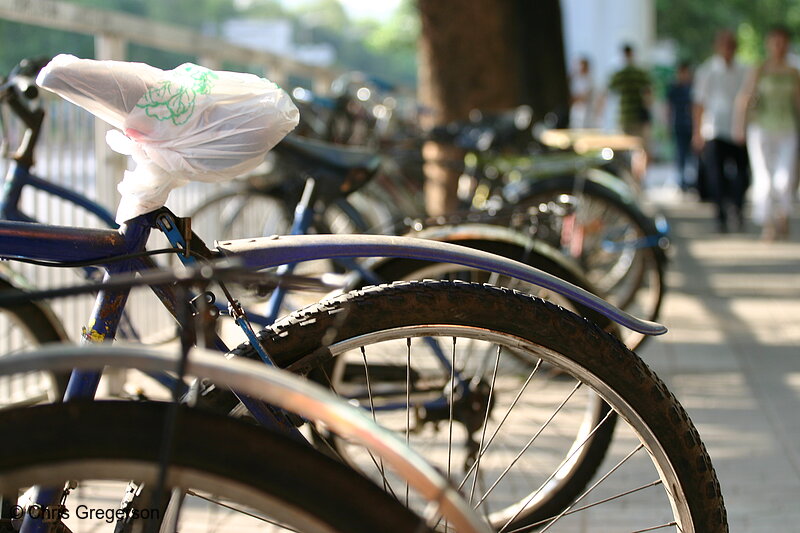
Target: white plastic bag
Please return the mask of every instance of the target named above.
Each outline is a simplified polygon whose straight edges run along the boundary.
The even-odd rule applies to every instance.
[[[188,63],[168,72],[140,63],[79,59],[70,55],[58,55],[38,74],[37,84],[86,109],[118,129],[109,132],[106,140],[113,150],[131,156],[137,165],[133,171],[127,171],[118,188],[122,196],[116,219],[120,223],[163,206],[171,190],[194,180],[209,182],[225,181],[252,170],[262,162],[266,153],[297,125],[300,114],[287,94],[275,84],[255,75],[211,70]]]

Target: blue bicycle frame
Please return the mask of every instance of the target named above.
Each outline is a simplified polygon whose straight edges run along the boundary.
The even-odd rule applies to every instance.
[[[37,220],[23,212],[20,208],[21,192],[27,187],[44,192],[68,202],[85,210],[95,216],[110,228],[115,229],[119,227],[110,211],[98,203],[77,192],[53,183],[31,173],[29,165],[19,161],[15,161],[10,168],[5,180],[0,198],[0,219],[24,222],[37,222]],[[138,340],[139,336],[129,319],[123,313],[122,317],[124,326],[122,332],[126,338]],[[98,269],[90,267],[83,268],[86,278],[92,278],[98,274]]]
[[[19,209],[20,198],[23,188],[28,187],[45,192],[67,201],[84,209],[96,216],[111,228],[118,228],[113,215],[110,211],[96,202],[72,190],[50,182],[31,173],[27,165],[16,163],[10,170],[5,182],[0,205],[0,217],[7,220],[35,222],[33,218],[28,216]]]

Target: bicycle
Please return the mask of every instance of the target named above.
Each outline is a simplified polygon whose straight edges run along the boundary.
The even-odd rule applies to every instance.
[[[414,492],[414,499],[427,503],[425,516],[415,515],[384,489],[375,486],[337,462],[280,434],[186,406],[157,402],[98,401],[51,404],[0,412],[0,426],[19,433],[16,439],[4,439],[0,473],[0,493],[7,496],[33,484],[51,485],[70,480],[63,492],[82,503],[67,505],[66,497],[53,510],[68,523],[93,518],[79,508],[93,509],[99,496],[115,494],[113,489],[95,482],[76,485],[75,480],[121,480],[138,479],[137,485],[151,487],[150,493],[170,494],[169,485],[157,492],[166,464],[172,472],[167,480],[186,496],[181,516],[172,516],[169,507],[148,501],[149,507],[111,509],[116,524],[130,527],[168,519],[173,530],[182,516],[192,525],[199,526],[198,503],[217,504],[224,510],[290,530],[318,530],[321,523],[333,531],[426,531],[442,516],[455,531],[486,532],[486,525],[434,469],[407,448],[399,438],[379,427],[362,413],[327,392],[286,373],[247,361],[225,361],[213,353],[196,350],[184,357],[179,354],[132,346],[127,347],[51,345],[32,352],[14,354],[0,360],[0,374],[27,372],[42,367],[58,373],[71,368],[99,368],[110,365],[155,372],[180,370],[182,378],[209,379],[266,402],[337,434],[378,460],[389,478],[398,479]],[[247,526],[229,515],[214,525],[233,530]],[[66,438],[67,446],[54,447],[52,434]],[[18,505],[16,519],[37,509]],[[162,450],[172,439],[172,451],[166,462]],[[130,433],[137,428],[136,437],[120,441],[117,435]],[[197,442],[211,439],[213,445],[197,446]],[[209,435],[209,426],[218,429]]]
[[[635,400],[644,390],[663,390],[645,367],[613,339],[562,310],[535,299],[494,287],[456,283],[429,282],[370,288],[297,314],[256,337],[235,302],[232,310],[252,341],[235,352],[270,360],[271,353],[262,346],[273,341],[296,342],[282,330],[318,324],[321,329],[307,339],[320,335],[323,344],[306,353],[307,346],[276,352],[275,362],[296,371],[322,370],[331,353],[328,348],[337,330],[349,335],[356,322],[371,327],[366,318],[380,319],[373,338],[389,338],[401,332],[407,363],[410,359],[411,338],[422,335],[425,353],[414,361],[430,356],[440,344],[424,341],[440,330],[453,339],[464,333],[478,345],[488,339],[506,347],[513,361],[522,360],[526,369],[553,368],[574,379],[575,389],[597,389],[601,396],[624,415],[646,439],[637,449],[652,449],[659,473],[669,486],[687,490],[686,500],[671,491],[665,495],[671,523],[699,521],[701,530],[720,517],[721,499],[714,496],[709,500],[696,494],[698,484],[706,488],[713,480],[701,444],[692,445],[690,450],[655,426],[662,424],[671,431],[690,428],[688,420],[662,420],[664,405],[675,408],[671,395],[653,405],[637,406]],[[636,320],[606,304],[602,300],[543,273],[502,257],[442,243],[378,236],[308,235],[220,242],[213,253],[174,216],[164,209],[129,220],[119,231],[62,228],[33,224],[0,222],[0,245],[4,256],[50,262],[70,260],[70,265],[106,264],[110,273],[147,270],[151,263],[147,256],[161,251],[142,251],[149,230],[156,227],[168,236],[183,257],[203,259],[219,255],[234,258],[249,268],[261,268],[315,259],[362,256],[403,257],[425,260],[447,261],[515,277],[551,289],[638,330],[651,333],[664,332],[660,326]],[[410,404],[412,367],[403,364],[408,401],[397,409],[409,419],[413,410],[424,408],[428,413],[450,412],[443,418],[453,428],[457,363],[447,354],[451,387],[436,388],[436,398],[414,396],[414,405]],[[92,341],[112,338],[128,291],[117,289],[99,292],[93,323],[83,336]],[[495,527],[529,527],[538,503],[527,500],[543,492],[525,488],[502,505],[521,511],[493,517]],[[68,398],[92,396],[99,376],[95,373],[76,371],[67,390]],[[546,485],[557,476],[583,447],[571,433]],[[688,452],[703,458],[703,472],[684,471],[681,460]],[[267,425],[276,421],[246,397],[243,401],[256,419]],[[497,367],[524,394],[523,378],[504,364]],[[175,310],[175,296],[167,288],[153,287],[168,308]],[[502,311],[526,318],[526,326],[503,324]],[[509,396],[489,384],[488,390],[496,392],[482,418],[489,420],[488,407]],[[587,358],[587,351],[607,354],[599,370]],[[480,348],[472,358],[488,370],[490,360]],[[632,370],[637,375],[638,385],[624,382]],[[351,313],[366,314],[361,320],[346,320]],[[487,495],[481,502],[482,509],[494,505]],[[589,430],[588,439],[599,431],[602,423]],[[391,372],[385,379],[396,383],[396,373]],[[413,375],[415,388],[424,375]],[[483,376],[479,371],[474,382],[479,386]],[[431,310],[419,309],[428,302],[434,306]],[[417,324],[405,322],[418,314]],[[491,313],[480,309],[489,302]],[[715,518],[710,518],[710,508],[716,508]],[[388,397],[397,397],[397,390],[391,390]],[[541,331],[528,330],[534,323]],[[551,418],[563,412],[556,408]],[[520,359],[513,354],[528,352]],[[362,337],[356,330],[355,343]],[[459,312],[451,309],[458,302]]]
[[[384,157],[382,167],[390,171],[378,173],[377,179],[323,200],[324,213],[319,231],[397,233],[411,235],[430,225],[457,225],[465,220],[503,226],[544,241],[578,264],[594,287],[614,304],[654,320],[658,317],[665,289],[664,281],[668,240],[665,221],[644,215],[632,190],[607,170],[614,158],[601,150],[582,155],[571,152],[513,155],[495,153],[518,143],[520,135],[530,124],[529,112],[526,120],[515,113],[484,118],[477,123],[453,124],[434,130],[430,137],[445,142],[454,142],[468,151],[465,177],[472,176],[474,184],[468,200],[474,210],[427,221],[414,199],[420,192],[398,169],[392,157]],[[221,239],[233,238],[254,227],[275,233],[290,226],[291,214],[274,207],[294,204],[303,185],[280,171],[298,165],[298,158],[287,165],[279,152],[279,160],[270,173],[255,177],[210,197],[194,208],[190,214],[206,230],[203,220],[223,221],[212,235]],[[626,344],[635,350],[647,336],[626,333]],[[369,150],[349,148],[350,156],[370,157]],[[289,152],[304,140],[287,140]],[[324,150],[323,145],[310,142],[311,149]],[[512,176],[511,183],[503,184],[504,176]]]
[[[366,365],[366,357],[382,356],[385,370],[386,354],[405,358],[406,348],[406,335],[427,337],[435,333],[453,335],[452,328],[457,328],[459,339],[468,342],[469,338],[484,340],[490,338],[504,347],[503,357],[517,360],[525,353],[534,353],[541,356],[554,367],[574,372],[581,372],[577,365],[589,366],[592,372],[603,372],[600,387],[612,387],[616,390],[604,390],[604,397],[614,397],[617,409],[622,403],[635,401],[640,404],[643,397],[650,397],[645,391],[654,391],[651,387],[658,385],[657,390],[664,391],[663,384],[651,381],[654,377],[642,363],[618,344],[615,349],[598,357],[597,339],[602,339],[602,333],[596,329],[590,337],[592,344],[591,349],[575,352],[584,354],[583,360],[564,360],[548,349],[544,352],[533,343],[541,343],[543,338],[535,338],[542,334],[549,337],[544,342],[552,347],[553,341],[570,344],[584,342],[558,334],[554,337],[546,332],[527,331],[523,325],[538,320],[548,321],[545,317],[532,318],[515,324],[499,317],[496,310],[506,308],[508,301],[502,296],[508,292],[486,286],[464,285],[455,287],[439,283],[429,283],[427,290],[408,291],[409,287],[400,286],[377,288],[343,297],[337,301],[324,302],[315,309],[306,310],[280,322],[262,335],[262,343],[270,346],[270,352],[278,357],[284,355],[307,367],[316,367],[310,357],[326,359],[328,353],[340,358],[364,358],[364,380],[356,380],[359,385],[366,388],[363,394],[347,394],[348,398],[362,398],[361,403],[368,401],[374,408],[371,414],[381,420],[388,414],[382,409],[398,395],[398,391],[378,390],[389,381],[374,374],[379,367],[373,364]],[[663,418],[668,411],[682,413],[672,397],[665,393],[650,405],[623,405],[625,418],[634,421],[634,427],[649,434],[645,438],[646,445],[659,461],[665,461],[661,454],[671,455],[676,445],[680,447],[686,446],[686,441],[681,437],[690,426],[689,422],[681,416],[669,422],[662,420],[655,426],[652,418]],[[431,309],[421,317],[419,309],[408,312],[419,303],[419,295],[432,296],[438,291],[440,297],[448,298],[447,292],[460,298],[462,307],[473,309],[468,318],[463,314],[455,320],[450,316],[443,318],[448,310],[431,302]],[[555,523],[564,522],[569,529],[568,521],[571,511],[585,510],[586,504],[579,507],[561,502],[544,515],[550,520],[529,522],[524,525],[517,523],[516,528],[543,527],[555,518]],[[339,438],[330,437],[336,450],[364,470],[366,462],[380,484],[383,475],[367,455],[355,453],[351,444],[342,445]],[[704,508],[702,512],[718,518],[722,508],[715,498],[708,500],[703,490],[704,498],[698,500],[698,495],[693,493],[686,496],[690,502],[701,501]],[[570,382],[559,388],[562,399],[571,395],[563,389],[580,388],[581,383],[597,385],[597,378],[585,373],[573,388]],[[513,505],[504,513],[500,510],[488,516],[489,521],[499,522],[508,521],[515,509]],[[675,475],[685,483],[698,473],[681,471],[688,466],[685,462],[675,466],[680,472]],[[515,413],[506,412],[498,426],[511,425],[520,420]],[[492,427],[481,440],[481,449],[485,451],[495,439]],[[488,466],[491,454],[478,455],[476,471],[482,468],[491,471]],[[490,350],[486,356],[495,361],[493,375],[497,376],[497,366],[500,360],[500,350]],[[694,454],[702,450],[702,445],[696,442],[680,452]],[[468,473],[459,486],[466,494],[471,486]],[[518,310],[525,307],[529,297],[517,294]],[[428,375],[428,391],[413,388],[413,395],[428,394],[433,385]],[[414,359],[418,364],[415,371],[425,370],[425,366],[418,352]],[[400,342],[400,353],[396,354],[396,348],[387,348],[386,343]],[[549,314],[564,315],[559,309],[552,307],[544,309]],[[381,290],[394,292],[392,301],[380,294]],[[712,529],[694,525],[700,530],[725,530],[717,523]],[[632,447],[632,452],[644,454],[643,444]],[[409,303],[402,303],[402,293],[413,294],[413,299],[404,298]],[[545,364],[540,361],[535,366],[533,372],[541,371]],[[573,497],[570,503],[583,500],[585,496],[580,494]],[[587,331],[584,327],[574,327],[574,333],[583,333]],[[482,410],[477,413],[488,418],[489,408],[484,404],[485,416]],[[373,341],[382,342],[383,348],[374,349]],[[683,524],[681,531],[692,530],[690,524]],[[615,465],[608,474],[615,473],[621,465]],[[631,460],[628,456],[621,464],[631,465]],[[469,323],[481,325],[477,329],[468,327]],[[574,454],[566,458],[567,462],[576,458]],[[150,277],[141,283],[154,283]],[[599,484],[591,487],[591,491],[597,491]],[[624,353],[629,354],[621,360],[617,359]],[[147,365],[136,365],[142,369],[147,370]],[[556,470],[556,474],[564,467],[563,463]],[[36,366],[36,361],[27,363],[32,367]],[[343,313],[349,314],[346,320],[341,317]],[[667,423],[669,427],[660,427],[661,423]],[[354,305],[355,309],[347,309],[348,305]],[[398,326],[407,330],[398,332]],[[221,380],[213,379],[217,383],[224,384]],[[466,333],[464,329],[470,329],[473,333]],[[336,338],[330,338],[333,330]],[[558,351],[564,352],[563,344]],[[235,387],[246,392],[253,391]],[[298,354],[309,354],[299,358]],[[595,427],[587,432],[597,431]],[[573,326],[581,326],[579,321]],[[666,465],[659,462],[663,469]],[[670,427],[677,423],[679,427]],[[646,455],[638,459],[647,459]],[[603,476],[601,482],[608,478]]]
[[[307,214],[313,210],[316,196],[321,196],[330,202],[336,201],[342,189],[352,190],[376,169],[377,159],[371,152],[345,151],[333,147],[294,140],[284,144],[280,153],[290,156],[301,176],[314,175],[317,180],[309,181],[297,209],[298,214],[292,227],[295,233],[304,233],[314,219]],[[527,263],[553,272],[573,283],[586,287],[586,283],[577,272],[561,264],[557,256],[536,243],[498,228],[476,228],[475,225],[447,231],[442,235],[426,235],[430,239],[456,241],[460,244],[521,259]],[[16,207],[20,192],[32,181],[26,163],[31,160],[41,121],[41,115],[37,121],[27,120],[31,131],[27,138],[33,141],[23,146],[19,153],[29,154],[19,162],[9,180],[7,190],[15,193],[8,200],[9,211],[22,217]],[[398,258],[375,265],[370,269],[359,268],[371,281],[410,278],[422,263]],[[592,458],[591,464],[595,464],[603,458],[615,425],[612,420],[605,423],[600,438],[592,438],[586,446],[588,458]],[[250,319],[263,326],[273,322],[277,318],[286,289],[285,285],[274,291],[265,317],[255,317],[250,313]],[[607,411],[597,397],[589,397],[586,402],[585,417],[589,422],[598,423]],[[604,318],[587,307],[561,300],[563,304],[597,320],[606,322]],[[448,276],[466,279],[461,271],[453,272],[452,266]],[[588,464],[574,469],[578,472],[594,470]],[[282,187],[292,187],[297,180],[284,180]],[[440,266],[436,275],[443,278],[446,271]],[[469,279],[476,281],[483,276],[471,273]],[[466,230],[468,239],[464,239],[459,231]],[[506,282],[496,278],[494,282]],[[230,402],[238,401],[232,396]],[[31,402],[37,398],[27,398]],[[351,286],[358,284],[356,279]]]
[[[314,205],[314,195],[332,196],[342,189],[335,180],[345,181],[352,174],[361,175],[374,171],[376,159],[371,153],[345,153],[333,148],[295,141],[286,145],[283,149],[302,156],[306,169],[301,175],[313,175],[318,178],[308,184],[294,224],[295,232],[305,232],[312,219],[307,213]],[[448,240],[486,251],[501,252],[508,257],[516,257],[524,260],[528,264],[548,269],[579,285],[586,285],[579,273],[561,264],[558,255],[546,250],[543,246],[510,232],[498,228],[478,227],[471,225],[445,231],[443,235],[425,235],[438,240]],[[614,419],[605,420],[601,431],[585,443],[586,452],[578,461],[574,461],[573,474],[563,476],[568,479],[578,475],[576,484],[585,483],[584,479],[592,473],[604,456],[614,429]],[[372,275],[382,280],[409,278],[420,269],[421,261],[410,261],[399,258],[392,260],[385,260],[368,268]],[[602,421],[609,410],[595,395],[585,398],[584,417],[590,425]],[[280,287],[273,295],[270,307],[261,325],[270,324],[278,315],[281,299],[287,287]],[[597,320],[604,320],[602,316],[579,304],[575,305],[562,301],[580,312]],[[10,181],[15,188],[25,184],[24,167],[18,166],[14,176],[20,175],[24,178]],[[576,441],[585,439],[576,426],[564,430],[574,432]],[[454,271],[451,267],[449,274],[463,279],[463,269]],[[352,166],[342,171],[333,163],[339,162],[340,169],[343,161]],[[444,277],[445,272],[440,265],[436,276]],[[470,278],[474,281],[480,279],[471,273]],[[466,240],[460,232],[466,232]],[[461,376],[459,381],[466,382]],[[34,140],[37,135],[30,135]]]

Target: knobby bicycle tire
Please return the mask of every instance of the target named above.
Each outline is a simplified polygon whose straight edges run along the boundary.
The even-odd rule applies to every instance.
[[[487,338],[501,346],[509,346],[513,357],[520,357],[519,352],[527,350],[559,371],[576,379],[576,388],[582,385],[592,388],[613,407],[629,425],[625,434],[635,445],[630,453],[588,490],[594,493],[635,456],[644,452],[644,462],[656,479],[649,487],[669,487],[655,492],[657,504],[663,506],[664,519],[648,499],[641,514],[619,511],[619,499],[644,497],[643,487],[607,500],[615,518],[666,520],[667,527],[677,521],[681,531],[727,532],[726,515],[717,479],[704,446],[683,408],[645,364],[617,340],[587,321],[554,305],[507,289],[459,282],[417,282],[371,287],[322,302],[293,314],[259,333],[261,343],[280,366],[302,373],[321,369],[335,354],[350,348],[358,349],[374,339],[381,340],[397,331],[408,337],[433,335],[439,329],[446,336],[462,335],[464,330],[474,330],[478,338]],[[499,531],[529,531],[547,524],[548,517],[526,512],[527,504],[520,503],[491,520]],[[590,495],[583,495],[563,510],[552,530],[557,531],[560,524],[578,515]],[[255,358],[251,345],[243,344],[233,352],[240,356]],[[610,518],[608,513],[583,517],[602,520]],[[645,529],[638,524],[631,529]]]
[[[491,280],[492,284],[525,292],[546,299],[554,298],[556,302],[606,328],[616,329],[607,317],[579,303],[569,301],[548,291],[535,292],[540,288],[505,278],[493,279],[489,273],[452,264],[438,264],[426,261],[401,258],[394,258],[380,265],[374,271],[380,278],[389,281],[406,281],[426,279],[443,279],[485,283]],[[616,423],[616,416],[612,414],[583,445],[582,451],[570,461],[570,467],[563,473],[558,483],[551,483],[546,492],[537,502],[535,511],[531,513],[532,517],[545,517],[555,515],[581,493],[601,465],[611,441]],[[540,269],[591,292],[595,292],[588,281],[556,251],[544,245],[531,249],[509,242],[480,239],[464,239],[454,243],[521,261],[530,266]],[[607,416],[610,407],[596,396],[587,397],[586,415],[588,424],[597,425]],[[584,436],[577,427],[576,440],[584,440]]]
[[[231,497],[257,511],[276,512],[279,520],[288,520],[302,530],[374,533],[380,531],[403,533],[411,531],[428,531],[422,520],[360,475],[310,448],[289,439],[235,419],[179,406],[169,461],[169,480],[175,481],[174,486],[185,490],[184,482],[194,482],[193,488],[220,497]],[[0,412],[0,427],[7,428],[15,435],[0,442],[0,494],[7,495],[32,484],[59,486],[66,480],[99,479],[128,481],[156,477],[161,453],[163,431],[173,405],[155,402],[83,401],[38,406]],[[67,509],[77,512],[67,497]],[[114,492],[111,501],[122,496]]]

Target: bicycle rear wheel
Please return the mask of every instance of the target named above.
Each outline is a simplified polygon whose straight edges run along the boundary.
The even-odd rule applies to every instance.
[[[610,407],[596,394],[574,396],[571,402],[574,420],[560,428],[565,465],[559,472],[558,478],[537,496],[537,514],[544,516],[551,509],[561,509],[586,486],[603,461],[611,441],[616,423],[616,414],[609,415]],[[397,258],[385,262],[373,271],[384,280],[405,281],[427,279],[484,283],[517,290],[557,304],[607,327],[612,327],[612,322],[599,313],[545,289],[503,276],[452,264]],[[545,271],[586,290],[594,292],[587,280],[555,250],[540,242],[531,248],[508,242],[484,239],[455,241],[460,245],[489,252],[520,261]],[[364,383],[353,383],[355,377],[365,375],[359,360],[349,362],[347,357],[337,357],[327,374],[332,378],[331,388],[341,393],[358,394],[359,387],[363,391]],[[433,431],[426,436],[418,434],[414,438],[416,446],[432,446],[439,436]],[[551,389],[557,388],[563,379],[555,369],[550,368],[551,378],[557,382],[549,385]],[[372,387],[386,386],[377,375],[371,375]],[[574,439],[572,446],[566,443],[570,430]],[[577,398],[585,400],[582,413]],[[471,445],[470,439],[465,439],[464,445]],[[440,382],[445,381],[448,376],[440,376]],[[590,436],[589,428],[597,428]],[[576,449],[581,451],[568,457]],[[319,371],[314,377],[321,377]],[[463,376],[468,378],[481,376]],[[447,368],[440,368],[440,373]]]
[[[167,474],[167,489],[176,489],[188,494],[181,507],[178,530],[240,531],[249,527],[273,527],[268,531],[322,531],[326,532],[427,531],[424,522],[377,487],[348,468],[296,442],[229,417],[222,417],[181,406],[177,417]],[[14,498],[31,485],[63,486],[65,480],[79,481],[77,491],[66,499],[67,524],[73,532],[88,531],[120,518],[116,509],[129,479],[154,485],[159,473],[163,430],[170,415],[171,405],[151,402],[68,402],[0,412],[0,426],[15,436],[0,441],[0,495]],[[142,519],[134,521],[132,531],[142,531],[148,520],[162,521],[162,509],[145,503],[136,510]],[[90,520],[88,513],[99,510],[105,513]]]
[[[225,190],[213,195],[197,206],[189,213],[194,231],[206,242],[240,238],[286,234],[291,226],[291,206],[285,202],[289,201],[255,189],[251,188]]]
[[[421,452],[451,478],[498,531],[526,531],[543,528],[553,531],[570,531],[589,523],[622,525],[619,530],[644,530],[650,526],[683,531],[727,531],[725,513],[717,479],[701,441],[683,409],[640,359],[609,335],[584,320],[549,303],[505,289],[459,282],[424,282],[372,287],[317,304],[282,320],[259,334],[263,345],[279,365],[300,372],[328,372],[331,359],[347,358],[350,376],[325,376],[332,384],[347,383],[340,393],[372,413],[378,421],[404,434],[412,445],[433,434],[437,424],[447,427]],[[599,394],[625,422],[594,482],[586,489],[551,491],[583,448],[575,436],[575,424],[582,424],[587,394]],[[354,453],[349,459],[366,471],[374,473],[374,465]],[[453,447],[457,441],[472,440],[463,450],[478,450],[471,458]],[[433,354],[432,339],[442,350],[450,375],[441,372],[441,353]],[[607,422],[601,421],[583,430],[587,440]],[[234,352],[252,358],[253,348],[245,343]],[[468,375],[470,379],[458,380],[455,373]],[[557,493],[562,499],[547,498]]]
[[[652,221],[632,203],[606,187],[590,180],[564,177],[533,184],[531,193],[519,199],[515,204],[515,210],[551,203],[565,207],[568,212],[565,216],[553,216],[539,220],[536,235],[578,262],[590,283],[603,293],[609,302],[637,316],[651,320],[657,320],[664,295],[665,259],[663,251],[659,248],[661,235]],[[648,337],[634,332],[625,332],[625,344],[632,349],[638,348]],[[529,224],[525,217],[513,217],[517,224]]]
[[[67,340],[66,335],[57,319],[46,306],[35,302],[27,302],[21,304],[0,306],[0,354],[12,353],[51,342],[61,342]],[[0,377],[0,407],[34,403],[46,400],[60,399],[63,395],[70,374],[57,374],[41,372],[32,372],[23,375]],[[0,291],[7,291],[21,295],[23,291],[0,276]]]

